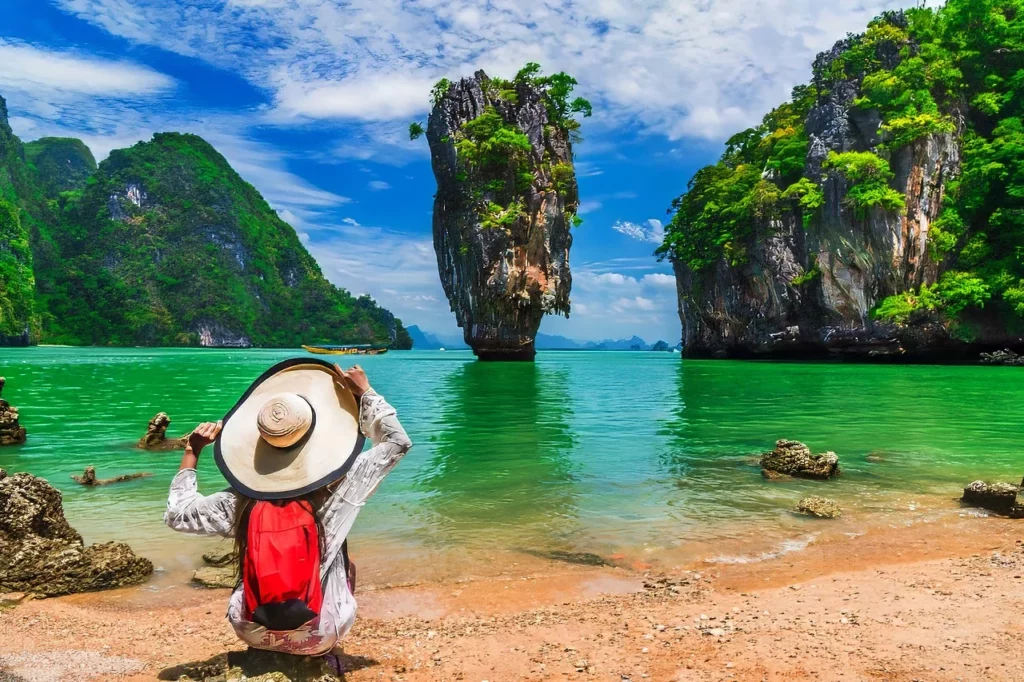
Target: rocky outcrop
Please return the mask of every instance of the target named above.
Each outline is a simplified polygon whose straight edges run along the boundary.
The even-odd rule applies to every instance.
[[[91,466],[87,466],[82,475],[72,475],[71,478],[80,484],[88,486],[99,486],[135,480],[142,478],[151,477],[153,473],[143,472],[121,475],[108,479],[98,479],[96,475],[95,467]]]
[[[1024,480],[1020,486],[1002,482],[988,483],[979,480],[971,483],[964,489],[961,501],[965,504],[986,509],[1013,518],[1024,518],[1024,499],[1018,499],[1018,495],[1024,488]]]
[[[779,439],[773,451],[763,454],[760,460],[760,465],[764,471],[768,473],[768,478],[773,478],[772,474],[781,474],[803,478],[820,479],[826,479],[837,476],[840,472],[838,456],[833,452],[828,452],[821,454],[812,454],[808,446],[798,441]]]
[[[44,596],[51,596],[121,587],[142,583],[152,574],[153,566],[149,560],[139,557],[125,544],[112,542],[85,546],[81,537],[68,523],[63,513],[61,493],[44,480],[25,473],[0,476],[0,592],[10,591],[29,592]]]
[[[1024,349],[1024,337],[1010,332],[1002,321],[987,313],[970,320],[973,333],[970,342],[956,336],[936,315],[924,312],[913,315],[906,325],[875,321],[870,313],[886,297],[935,283],[949,263],[937,260],[927,244],[930,226],[939,217],[949,183],[960,174],[963,115],[954,109],[955,132],[929,134],[896,149],[883,148],[882,118],[876,110],[865,110],[853,104],[862,94],[860,79],[835,79],[832,65],[852,47],[848,38],[818,57],[813,67],[818,97],[805,122],[809,143],[803,175],[819,184],[824,204],[804,223],[800,211],[785,207],[779,215],[756,218],[752,237],[743,243],[744,258],[732,262],[724,257],[698,271],[674,259],[685,356],[692,357],[828,357],[917,360],[975,360],[980,350],[1008,347]],[[873,151],[887,161],[895,177],[889,185],[906,196],[905,210],[895,211],[876,206],[862,214],[848,202],[851,185],[840,173],[822,169],[829,153],[862,152]],[[901,49],[884,41],[877,46],[879,61],[890,68],[901,59]],[[905,18],[893,12],[887,20],[905,28]],[[765,179],[773,180],[772,172],[766,169]]]
[[[234,589],[238,583],[238,565],[237,556],[234,551],[221,554],[206,553],[201,556],[205,565],[194,572],[191,581],[194,586],[213,589],[223,588]]]
[[[838,504],[833,500],[816,496],[812,496],[800,500],[796,508],[798,512],[804,513],[817,518],[833,519],[841,516],[842,512]]]
[[[16,445],[25,443],[26,439],[26,429],[19,422],[19,413],[17,409],[9,404],[6,400],[0,399],[0,446],[9,445]],[[4,377],[0,377],[0,394],[1,394],[6,381]]]
[[[544,314],[569,314],[571,228],[579,202],[569,133],[550,119],[543,92],[527,82],[504,82],[500,88],[482,71],[451,85],[443,95],[438,97],[430,114],[427,134],[437,186],[433,215],[433,240],[443,287],[466,342],[480,359],[532,360],[535,354],[534,339]],[[520,165],[489,160],[468,164],[456,147],[471,137],[465,126],[488,113],[500,115],[500,123],[526,136],[529,148],[515,151]]]
[[[184,449],[187,443],[189,434],[184,435],[175,439],[168,439],[165,434],[172,421],[165,412],[158,412],[149,422],[146,434],[137,442],[136,447],[147,450],[162,451]]]

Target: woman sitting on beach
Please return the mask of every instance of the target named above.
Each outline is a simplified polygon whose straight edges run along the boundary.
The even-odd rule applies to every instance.
[[[179,471],[172,482],[164,521],[171,529],[188,533],[234,537],[240,568],[239,582],[230,599],[227,616],[239,638],[252,647],[302,655],[327,655],[353,625],[356,609],[345,543],[359,510],[412,445],[391,406],[371,388],[363,370],[358,365],[347,371],[316,359],[294,359],[277,364],[256,380],[222,422],[201,424],[190,437]],[[206,497],[197,493],[196,463],[203,448],[213,442],[215,461],[232,488]],[[364,436],[370,438],[374,447],[363,453]]]

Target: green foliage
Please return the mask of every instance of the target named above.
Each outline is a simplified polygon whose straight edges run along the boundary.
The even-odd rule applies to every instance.
[[[28,236],[21,223],[18,208],[6,200],[0,199],[0,336],[19,336],[30,327],[34,316],[34,304],[35,284],[32,267],[32,258]]]
[[[864,216],[871,208],[880,207],[889,211],[898,211],[904,209],[904,198],[901,193],[889,187],[889,183],[894,177],[887,161],[871,152],[848,152],[840,154],[831,151],[823,167],[836,170],[846,178],[851,184],[846,196],[846,200],[860,216]]]
[[[38,184],[48,198],[54,199],[62,192],[76,189],[84,185],[87,180],[96,170],[96,162],[90,150],[81,140],[70,138],[42,138],[24,145],[25,157],[38,179]]]
[[[412,122],[409,126],[408,132],[410,141],[415,141],[424,134],[425,134],[425,130],[421,122]]]
[[[821,271],[816,259],[813,263],[811,268],[805,271],[791,280],[791,284],[795,287],[799,287],[809,283],[817,279],[821,276]]]
[[[508,229],[513,225],[522,217],[524,210],[523,204],[518,200],[514,200],[506,208],[494,202],[488,202],[484,211],[481,222],[481,229]]]
[[[430,97],[431,104],[437,104],[448,92],[452,84],[448,78],[441,78],[434,86],[431,90]]]
[[[576,181],[574,169],[570,163],[561,162],[551,165],[551,171],[552,181],[557,192],[564,197],[567,196],[570,191],[575,185]]]

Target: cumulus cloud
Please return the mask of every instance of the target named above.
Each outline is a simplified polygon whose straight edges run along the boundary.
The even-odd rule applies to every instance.
[[[905,0],[864,0],[854,3],[823,3],[812,0],[599,0],[524,3],[517,0],[429,0],[414,3],[391,0],[350,0],[344,3],[297,0],[55,0],[63,9],[124,39],[203,59],[238,73],[270,92],[276,106],[274,114],[283,120],[336,118],[358,120],[400,119],[425,110],[428,85],[441,76],[467,75],[478,67],[507,77],[526,61],[538,61],[549,69],[567,70],[580,80],[580,90],[597,104],[594,125],[610,129],[627,122],[674,139],[684,137],[718,139],[757,121],[766,110],[785,99],[791,86],[806,79],[813,55],[884,9],[905,5]]]
[[[631,238],[639,241],[657,244],[661,244],[664,238],[664,230],[662,222],[657,219],[650,219],[641,224],[633,222],[619,220],[612,225],[612,229]]]

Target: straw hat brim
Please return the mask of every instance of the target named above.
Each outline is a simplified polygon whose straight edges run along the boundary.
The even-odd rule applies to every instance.
[[[218,467],[233,488],[247,497],[266,500],[284,499],[306,494],[341,479],[348,472],[363,449],[365,439],[358,428],[359,405],[352,392],[337,383],[338,374],[330,363],[314,358],[294,358],[277,364],[266,371],[253,383],[223,420],[222,429],[214,445],[214,457]],[[313,426],[302,439],[291,447],[277,448],[264,441],[257,426],[257,415],[267,399],[279,393],[294,393],[303,397],[314,410]]]

